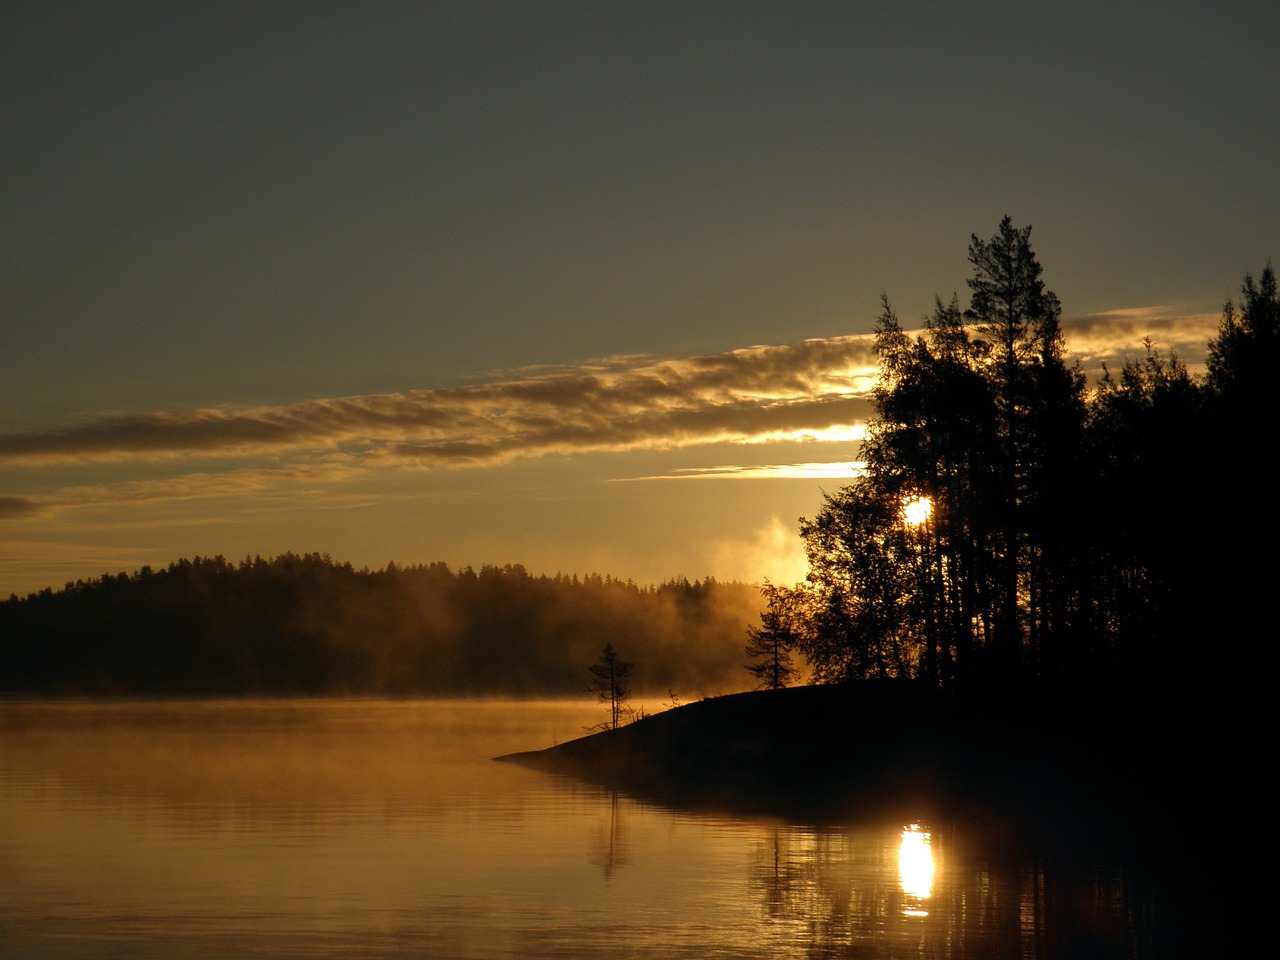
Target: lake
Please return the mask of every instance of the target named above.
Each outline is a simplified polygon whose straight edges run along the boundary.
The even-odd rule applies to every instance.
[[[911,810],[888,822],[807,824],[683,811],[489,759],[572,739],[603,717],[591,702],[238,701],[234,702],[0,704],[0,958],[624,957],[1159,957],[1167,910],[1150,875],[1131,863],[1086,855],[1047,855],[993,831],[917,822]]]

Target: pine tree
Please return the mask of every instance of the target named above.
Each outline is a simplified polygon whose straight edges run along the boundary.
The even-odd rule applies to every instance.
[[[597,702],[609,705],[610,719],[601,725],[605,729],[617,729],[621,724],[621,718],[625,712],[631,692],[627,682],[627,678],[634,664],[621,660],[609,642],[603,649],[596,663],[588,668],[593,677],[591,689],[597,694]]]
[[[1202,449],[1206,470],[1202,490],[1199,526],[1207,535],[1207,596],[1232,599],[1229,604],[1214,604],[1202,627],[1231,636],[1257,636],[1260,624],[1274,623],[1274,583],[1280,564],[1280,512],[1273,505],[1276,482],[1274,438],[1280,411],[1280,394],[1276,387],[1276,372],[1280,367],[1280,293],[1275,272],[1269,263],[1257,280],[1246,274],[1239,304],[1226,303],[1216,338],[1209,344],[1207,390],[1209,431]],[[1280,667],[1277,644],[1267,642],[1248,654],[1247,661],[1256,678],[1273,678]]]
[[[1025,641],[1034,659],[1046,626],[1043,621],[1046,578],[1045,551],[1056,548],[1044,522],[1061,515],[1064,504],[1052,481],[1063,477],[1069,456],[1079,448],[1083,418],[1083,375],[1064,366],[1059,299],[1043,285],[1042,269],[1030,246],[1030,227],[1015,229],[1006,215],[996,235],[986,242],[973,235],[968,254],[975,273],[968,281],[972,300],[963,317],[974,327],[978,350],[985,360],[981,367],[994,403],[998,479],[994,501],[992,556],[996,605],[993,630],[994,653],[1009,666],[1017,660]]]
[[[1070,575],[1077,533],[1068,520],[1082,445],[1084,414],[1083,375],[1064,363],[1057,296],[1046,290],[1029,240],[1030,228],[1014,229],[1006,216],[992,240],[971,239],[970,308],[939,300],[921,335],[912,338],[902,328],[887,301],[875,331],[881,378],[873,397],[875,410],[862,451],[866,471],[850,486],[829,497],[815,520],[801,520],[816,600],[804,651],[821,677],[913,674],[942,685],[983,668],[1010,671],[1025,661],[1040,670],[1046,652],[1063,645],[1079,604]]]
[[[766,582],[762,590],[768,605],[760,614],[761,626],[748,628],[749,641],[744,649],[752,662],[746,665],[746,670],[758,679],[760,688],[780,689],[795,681],[797,674],[791,654],[797,643],[791,593]]]

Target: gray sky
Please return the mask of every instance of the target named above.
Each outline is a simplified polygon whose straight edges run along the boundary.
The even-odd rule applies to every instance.
[[[760,476],[745,466],[853,461],[861,408],[857,343],[833,339],[868,332],[884,291],[908,323],[965,286],[969,235],[991,236],[1004,214],[1028,224],[1046,275],[1086,361],[1131,350],[1145,332],[1193,353],[1224,299],[1280,252],[1280,78],[1275,11],[1263,3],[1017,3],[36,3],[1,6],[0,295],[0,594],[194,554],[327,550],[353,562],[522,562],[537,572],[597,570],[630,577],[775,575],[795,567],[794,521],[840,479]]]

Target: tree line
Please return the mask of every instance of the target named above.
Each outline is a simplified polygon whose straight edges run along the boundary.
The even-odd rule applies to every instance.
[[[322,554],[286,554],[269,559],[254,556],[235,564],[221,557],[178,560],[164,569],[105,575],[0,603],[0,693],[35,695],[207,696],[234,695],[585,695],[591,687],[586,669],[607,639],[642,662],[641,687],[653,691],[678,690],[698,696],[743,688],[741,641],[744,625],[755,618],[761,605],[755,585],[680,579],[649,587],[600,575],[531,576],[520,564],[455,570],[443,563],[358,570]]]
[[[1228,300],[1202,376],[1152,346],[1089,388],[1079,366],[1066,363],[1058,299],[1046,286],[1026,228],[1015,228],[1007,216],[991,239],[971,238],[968,306],[938,298],[919,335],[906,332],[886,297],[875,331],[880,377],[862,455],[866,469],[799,524],[811,568],[804,584],[766,589],[767,610],[752,633],[753,672],[769,687],[791,679],[790,651],[802,652],[818,681],[907,676],[944,688],[1025,682],[1128,690],[1187,689],[1215,677],[1268,675],[1275,621],[1266,604],[1280,557],[1270,448],[1278,410],[1275,370],[1280,368],[1280,301],[1273,269],[1245,278],[1239,301]]]

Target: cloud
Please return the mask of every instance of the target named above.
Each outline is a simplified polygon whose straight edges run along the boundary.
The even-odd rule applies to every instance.
[[[253,496],[258,504],[274,495],[285,497],[290,504],[296,503],[296,497],[310,489],[318,490],[334,483],[366,476],[368,471],[338,463],[320,463],[285,467],[251,468],[214,472],[205,471],[142,479],[128,480],[111,484],[68,486],[38,497],[0,497],[0,519],[44,518],[71,508],[90,508],[135,503],[155,503]]]
[[[126,546],[100,546],[83,542],[68,543],[57,540],[6,540],[0,547],[0,580],[10,583],[27,585],[14,590],[21,595],[55,583],[63,583],[77,578],[86,579],[99,576],[108,571],[135,570],[148,563],[159,564],[167,561],[141,548]]]
[[[1174,352],[1194,370],[1202,366],[1207,344],[1217,333],[1220,314],[1186,313],[1170,307],[1152,306],[1109,311],[1062,322],[1062,327],[1069,354],[1090,371],[1099,370],[1103,362],[1114,368],[1129,359],[1138,359],[1145,354],[1144,340],[1150,338],[1154,346],[1166,355]]]
[[[259,503],[356,479],[373,469],[403,467],[441,468],[494,466],[528,458],[592,453],[682,449],[711,444],[764,444],[778,441],[853,444],[864,434],[877,373],[873,336],[862,335],[753,347],[685,359],[622,355],[579,366],[528,368],[459,387],[305,401],[286,405],[107,414],[53,430],[0,436],[0,465],[14,469],[51,464],[116,463],[137,471],[145,463],[197,461],[200,467],[100,486],[68,486],[31,495],[0,495],[0,520],[28,520],[75,508],[127,503],[251,496]],[[1165,351],[1176,351],[1194,370],[1216,328],[1218,317],[1151,306],[1098,314],[1063,323],[1068,350],[1091,373],[1142,354],[1144,337],[1151,336]],[[857,465],[814,458],[811,462],[679,470],[655,479],[847,478]]]
[[[623,478],[616,482],[627,482],[653,480],[722,479],[832,479],[851,480],[865,469],[866,461],[839,461],[760,465],[730,465],[702,468],[687,468],[679,469],[670,474]]]
[[[45,431],[0,436],[0,464],[27,465],[67,462],[160,460],[189,457],[312,456],[337,453],[368,464],[403,462],[430,466],[495,465],[521,458],[586,452],[669,449],[712,443],[756,443],[783,440],[850,440],[867,421],[877,370],[873,336],[860,335],[755,347],[690,358],[616,357],[576,367],[532,368],[469,386],[305,401],[288,405],[104,414],[82,423]],[[1096,314],[1063,323],[1069,351],[1089,368],[1140,354],[1146,336],[1194,361],[1216,329],[1217,318],[1207,315],[1180,316],[1166,308],[1150,307]],[[17,500],[1,508],[11,516],[23,508]]]
[[[872,338],[855,336],[780,346],[757,346],[721,354],[681,359],[617,358],[577,368],[525,372],[522,376],[456,388],[317,400],[283,406],[101,415],[85,423],[44,432],[0,436],[0,463],[23,465],[56,462],[151,460],[195,456],[231,457],[334,451],[373,461],[400,460],[441,465],[501,463],[517,458],[589,451],[670,448],[713,442],[757,442],[769,439],[816,437],[857,427],[869,413],[866,397],[876,375]]]
[[[868,400],[858,396],[831,396],[766,402],[739,401],[716,404],[665,405],[651,409],[583,411],[577,416],[554,419],[524,420],[514,415],[477,437],[398,445],[389,452],[391,456],[435,464],[496,464],[522,457],[589,452],[668,449],[715,443],[754,443],[854,437],[871,412]]]
[[[27,518],[41,515],[47,512],[47,505],[35,498],[12,496],[0,496],[0,519],[10,519]]]

